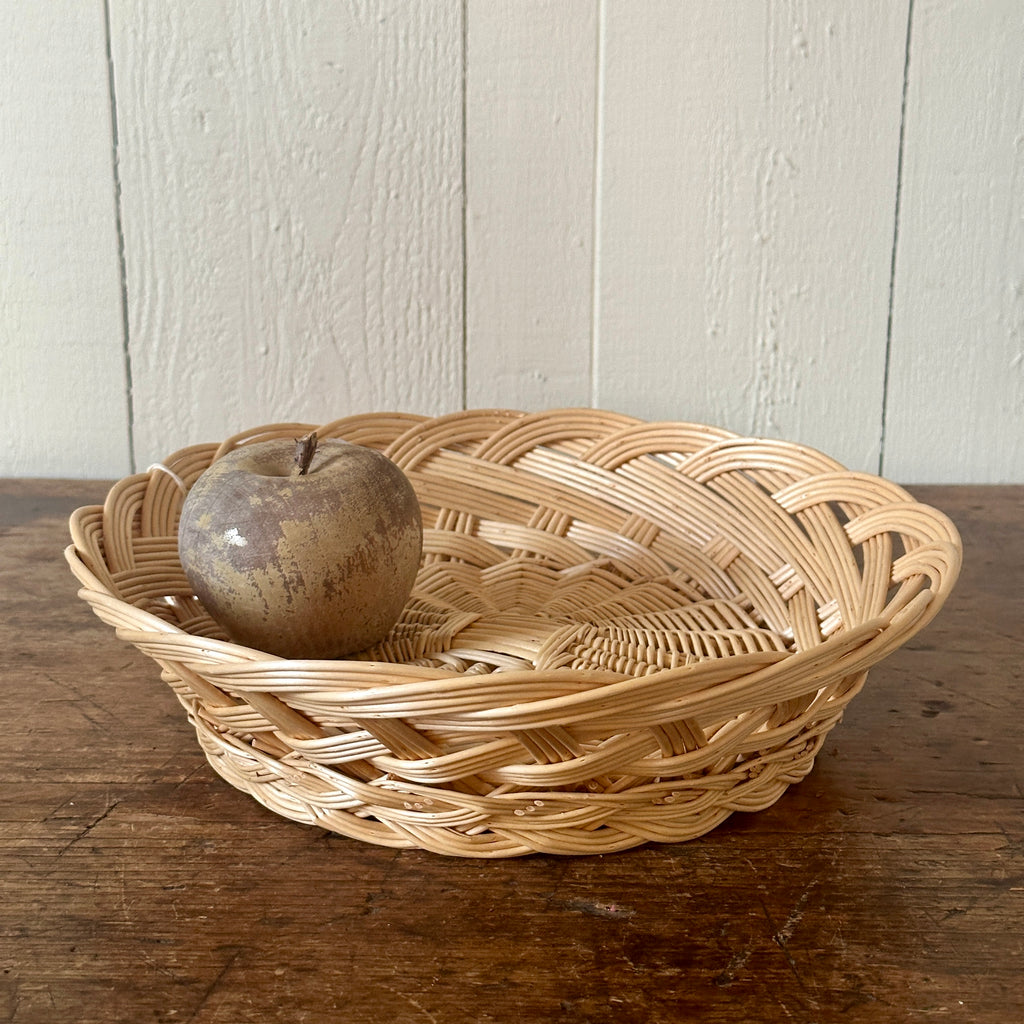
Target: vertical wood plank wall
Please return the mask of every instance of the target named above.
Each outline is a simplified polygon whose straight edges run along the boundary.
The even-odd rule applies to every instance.
[[[318,0],[278,0],[256,8],[243,2],[147,4],[110,0],[128,299],[135,451],[145,463],[183,443],[226,436],[247,425],[298,418],[321,422],[351,412],[454,407],[461,401],[462,317],[461,169],[462,21],[458,5],[423,0],[395,5],[328,3]]]
[[[898,479],[960,479],[1024,481],[1024,5],[1017,0],[962,4],[917,1],[914,7],[913,33],[909,53],[906,121],[895,282],[884,472]]]
[[[694,5],[665,0],[645,4],[642,20],[630,0],[606,0],[600,252],[598,404],[646,417],[696,419],[745,433],[793,438],[823,449],[853,468],[878,467],[906,24],[902,3],[850,4],[845,0],[751,4],[740,0]]]
[[[119,0],[0,5],[9,70],[0,89],[0,475],[120,476],[181,446],[280,418],[316,421],[383,407],[436,414],[464,407],[596,405],[648,418],[688,419],[817,445],[850,466],[906,482],[1024,482],[1024,6],[1016,0],[693,0],[352,0],[270,0],[256,12],[241,0],[183,0],[172,7]]]
[[[594,206],[595,85],[597,61],[597,5],[591,0],[469,0],[467,11],[466,165],[467,315],[466,399],[468,407],[550,408],[591,404]]]
[[[113,146],[105,21],[102,3],[55,0],[46,4],[0,3],[0,30],[4,62],[0,82],[0,474],[26,476],[111,476],[121,474],[131,461],[122,294],[112,156]]]

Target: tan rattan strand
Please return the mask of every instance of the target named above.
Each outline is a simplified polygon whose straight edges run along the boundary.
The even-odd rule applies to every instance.
[[[72,517],[67,559],[95,613],[154,661],[186,710],[210,763],[225,780],[285,817],[372,843],[470,857],[608,853],[650,842],[682,842],[708,832],[735,811],[763,810],[810,771],[824,738],[864,683],[869,668],[925,626],[955,584],[962,549],[949,519],[883,479],[846,470],[820,453],[791,443],[741,437],[703,425],[646,422],[607,412],[573,409],[530,414],[507,410],[476,410],[435,418],[398,414],[360,415],[326,424],[271,424],[215,444],[187,448],[113,486],[104,505],[81,508]],[[352,661],[284,661],[229,642],[193,596],[178,561],[175,529],[184,491],[217,456],[237,445],[272,437],[295,437],[316,426],[321,436],[345,438],[382,449],[402,467],[419,493],[425,524],[424,562],[407,610],[386,641]]]

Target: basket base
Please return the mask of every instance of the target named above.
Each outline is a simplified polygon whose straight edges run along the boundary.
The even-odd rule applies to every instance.
[[[814,737],[800,736],[767,759],[745,762],[730,771],[699,779],[656,783],[621,793],[561,792],[541,794],[520,793],[467,798],[467,794],[437,789],[431,792],[369,785],[323,765],[288,763],[194,719],[198,740],[213,770],[232,786],[283,818],[370,844],[397,849],[421,849],[445,856],[497,860],[530,855],[585,856],[615,853],[645,845],[687,842],[709,833],[736,812],[757,812],[769,808],[811,771],[827,730]],[[371,805],[363,797],[371,789],[380,798]]]

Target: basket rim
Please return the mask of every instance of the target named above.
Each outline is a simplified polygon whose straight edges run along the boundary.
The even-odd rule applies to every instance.
[[[836,502],[854,498],[865,488],[882,485],[892,500],[878,507],[885,509],[902,504],[907,511],[922,510],[933,532],[914,553],[902,556],[906,575],[929,559],[941,565],[939,589],[912,595],[887,623],[878,623],[873,648],[899,625],[913,623],[914,632],[922,628],[940,609],[958,577],[962,559],[962,544],[956,525],[940,510],[916,500],[905,487],[868,472],[848,470],[816,449],[803,443],[738,433],[694,421],[646,420],[591,408],[552,409],[530,413],[512,409],[486,408],[461,410],[437,416],[398,412],[361,413],[335,419],[321,426],[303,421],[270,422],[240,431],[219,442],[203,442],[182,446],[145,470],[127,475],[111,484],[103,504],[88,504],[75,509],[68,520],[72,539],[64,551],[66,561],[81,586],[78,595],[99,613],[99,608],[123,610],[143,628],[133,630],[139,640],[147,636],[195,636],[180,627],[125,600],[104,584],[85,554],[86,522],[102,517],[112,501],[124,491],[148,485],[154,474],[196,458],[209,458],[208,465],[233,448],[290,432],[323,431],[325,436],[371,431],[385,423],[404,428],[384,450],[400,454],[414,449],[426,426],[434,430],[464,422],[498,424],[497,441],[490,439],[491,448],[498,448],[518,431],[543,425],[552,418],[568,413],[579,426],[608,424],[610,418],[620,426],[617,434],[599,438],[593,446],[595,451],[614,451],[613,438],[663,431],[667,436],[693,435],[708,440],[699,454],[711,472],[716,460],[741,452],[756,453],[763,445],[801,457],[823,458],[835,468],[788,485],[774,495],[787,510],[794,511],[825,496]],[[369,666],[400,676],[400,662],[351,659],[286,659],[227,640],[196,637],[197,645],[226,659],[253,664],[274,664],[280,669],[354,668],[365,672]],[[777,664],[812,662],[844,645],[847,634],[841,631],[825,638],[812,649],[790,651]],[[624,681],[621,674],[599,669],[545,669],[546,673],[581,676],[595,683]],[[683,678],[706,671],[707,661],[658,671],[651,676]],[[454,678],[451,670],[416,668],[417,678],[439,681]],[[727,655],[714,662],[742,667],[736,655]],[[773,671],[777,666],[756,665],[747,675]],[[536,678],[537,670],[523,671],[520,676]],[[514,672],[502,672],[503,677],[517,678]]]

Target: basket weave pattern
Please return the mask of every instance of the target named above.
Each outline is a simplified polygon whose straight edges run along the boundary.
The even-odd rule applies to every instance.
[[[476,410],[433,419],[403,414],[358,415],[316,427],[321,437],[339,437],[381,449],[403,469],[417,491],[424,517],[424,557],[417,584],[401,620],[381,644],[349,661],[288,661],[229,642],[192,593],[177,559],[177,520],[184,492],[213,460],[236,445],[306,433],[313,424],[273,424],[212,445],[192,446],[113,486],[104,504],[75,512],[66,556],[88,604],[120,637],[152,658],[186,710],[209,762],[224,779],[281,815],[372,843],[474,857],[607,853],[649,842],[683,841],[705,833],[736,811],[763,810],[810,771],[824,738],[862,686],[868,669],[923,627],[941,607],[960,569],[960,538],[947,518],[883,479],[848,471],[819,453],[794,444],[747,438],[695,424],[649,423],[607,412],[578,409],[529,414],[507,410]]]

